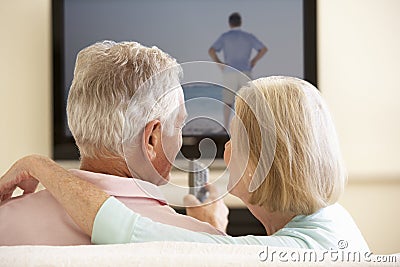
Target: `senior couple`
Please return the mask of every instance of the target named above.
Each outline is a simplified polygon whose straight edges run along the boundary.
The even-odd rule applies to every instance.
[[[368,251],[368,247],[358,228],[346,210],[336,203],[343,192],[346,178],[334,127],[328,111],[317,89],[305,81],[290,77],[275,77],[261,78],[245,85],[236,96],[235,114],[231,127],[231,141],[226,144],[224,158],[230,173],[229,192],[242,200],[257,219],[264,225],[268,236],[254,236],[232,237],[224,234],[228,211],[222,200],[212,193],[204,206],[187,209],[188,216],[180,215],[168,206],[157,186],[168,182],[172,163],[181,145],[181,130],[186,114],[182,89],[179,85],[180,68],[176,61],[158,48],[148,48],[134,42],[117,43],[106,41],[86,47],[78,54],[67,108],[69,125],[81,154],[80,170],[65,170],[50,159],[39,155],[30,155],[19,160],[0,178],[0,245],[39,244],[53,245],[104,244],[157,241],[180,241],[237,244],[253,244],[299,248],[326,249],[337,249],[339,240],[347,240],[350,249]],[[161,86],[142,86],[158,73],[165,73],[157,81]],[[11,194],[17,186],[26,191],[23,196],[11,200]],[[128,149],[124,149],[121,140],[126,136],[123,131],[128,131]],[[33,194],[39,181],[47,189]],[[186,198],[186,203],[199,204],[192,195]],[[132,125],[123,130],[125,115]],[[135,95],[133,110],[127,112],[130,101]],[[129,168],[124,157],[124,151],[130,163]],[[209,185],[209,191],[214,192],[215,188]]]

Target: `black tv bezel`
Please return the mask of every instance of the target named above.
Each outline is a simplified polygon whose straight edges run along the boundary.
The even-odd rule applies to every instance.
[[[77,147],[73,138],[65,134],[65,124],[63,119],[66,115],[64,103],[64,66],[63,62],[64,54],[64,0],[52,0],[52,38],[53,78],[52,82],[53,88],[53,156],[55,160],[79,160],[79,152]],[[317,86],[317,13],[317,5],[316,0],[303,0],[303,22],[304,28],[303,32],[304,36],[303,40],[304,58],[304,79]],[[190,145],[184,143],[181,150],[184,155],[191,158],[195,158],[199,157],[198,144],[204,137],[209,137],[215,141],[217,148],[217,158],[222,158],[223,154],[224,144],[228,140],[228,136],[195,136],[191,138]]]

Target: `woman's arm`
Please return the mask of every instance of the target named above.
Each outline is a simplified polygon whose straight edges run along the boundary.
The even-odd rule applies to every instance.
[[[24,194],[34,192],[37,186],[38,180],[42,183],[59,203],[65,208],[67,212],[83,231],[92,237],[93,223],[97,213],[101,206],[110,196],[94,185],[90,183],[80,179],[61,167],[52,160],[46,157],[38,155],[30,155],[19,160],[0,178],[0,201],[4,201],[11,198],[13,192],[17,186],[24,190]],[[201,216],[196,212],[198,219],[212,223],[222,231],[226,230],[228,210],[222,200],[211,202],[214,198],[210,196],[210,202],[203,211],[207,216]],[[129,220],[129,217],[125,218],[110,217],[119,222]],[[214,187],[208,186],[212,194],[218,195]],[[185,199],[190,200],[190,196]],[[192,208],[196,210],[201,208]]]
[[[95,217],[101,206],[110,196],[94,185],[76,177],[47,157],[36,155],[30,155],[19,160],[4,174],[0,180],[0,188],[1,200],[3,201],[11,197],[12,192],[17,185],[29,192],[33,192],[37,184],[36,180],[43,184],[60,204],[65,208],[68,213],[84,232],[91,236]]]
[[[10,197],[10,193],[16,186],[20,186],[29,191],[33,191],[31,186],[36,187],[36,180],[40,181],[60,203],[83,231],[92,237],[92,242],[96,244],[104,244],[157,241],[180,241],[210,243],[268,245],[273,246],[306,247],[304,243],[298,241],[294,238],[287,236],[268,236],[258,237],[252,236],[236,237],[213,235],[205,233],[195,232],[180,228],[155,222],[132,211],[120,202],[92,184],[82,180],[74,176],[47,157],[32,155],[21,159],[14,164],[0,180],[0,193],[2,201]]]
[[[176,241],[225,244],[265,245],[273,246],[298,247],[307,247],[305,243],[295,238],[287,236],[248,236],[236,237],[216,235],[200,232],[195,232],[185,229],[173,226],[155,222],[132,211],[114,197],[109,197],[104,203],[98,212],[94,223],[92,235],[92,243],[97,244],[135,243],[157,241]]]

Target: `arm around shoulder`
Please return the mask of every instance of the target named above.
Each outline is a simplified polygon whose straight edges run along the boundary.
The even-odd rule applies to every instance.
[[[91,236],[94,220],[97,213],[101,206],[110,196],[94,185],[78,178],[60,166],[48,157],[37,155],[30,155],[19,160],[0,178],[0,192],[3,201],[11,196],[10,193],[17,187],[27,188],[31,191],[33,184],[35,189],[38,181],[42,183],[59,203],[63,206],[68,213],[84,232]]]

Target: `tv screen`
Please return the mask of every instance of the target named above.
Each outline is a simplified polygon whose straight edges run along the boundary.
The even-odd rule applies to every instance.
[[[176,58],[179,63],[198,61],[211,61],[207,51],[221,34],[229,30],[228,17],[232,12],[240,12],[242,19],[242,29],[253,34],[268,48],[268,52],[258,63],[252,71],[252,79],[273,75],[286,75],[300,77],[316,85],[316,26],[315,22],[316,2],[307,0],[251,0],[247,1],[233,0],[220,0],[216,1],[206,0],[95,0],[53,0],[53,29],[54,137],[54,159],[78,159],[79,154],[67,125],[66,112],[66,102],[73,75],[74,66],[77,54],[81,49],[99,41],[107,40],[120,41],[136,41],[147,46],[156,46]],[[228,130],[224,128],[223,109],[220,104],[224,87],[217,83],[205,82],[194,79],[182,85],[189,115],[189,121],[183,130],[183,141],[182,154],[192,159],[201,156],[198,147],[200,141],[205,138],[212,139],[216,148],[215,157],[222,157],[224,144],[229,138]],[[221,72],[216,68],[202,68],[205,73],[199,75],[219,76]],[[190,102],[189,99],[208,98],[208,102],[198,100]]]

